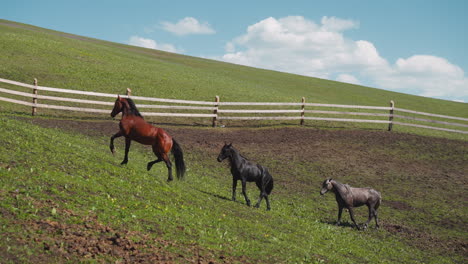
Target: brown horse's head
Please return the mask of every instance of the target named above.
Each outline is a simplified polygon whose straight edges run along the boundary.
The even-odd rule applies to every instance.
[[[332,179],[330,178],[326,180],[325,180],[322,185],[322,187],[320,193],[322,195],[323,195],[329,191],[333,189]]]
[[[118,96],[115,102],[114,107],[110,115],[114,118],[116,115],[123,111],[123,107],[124,103],[122,101],[123,99],[119,96]]]

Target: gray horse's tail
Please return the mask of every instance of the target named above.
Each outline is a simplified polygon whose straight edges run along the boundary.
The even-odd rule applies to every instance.
[[[180,146],[175,139],[172,139],[173,143],[172,150],[171,149],[173,156],[174,154],[176,169],[176,171],[178,179],[180,179],[184,178],[184,175],[186,171],[186,169],[183,156],[183,152]]]
[[[380,192],[377,192],[379,197],[379,199],[376,204],[374,208],[376,211],[378,209],[382,202],[382,198]]]

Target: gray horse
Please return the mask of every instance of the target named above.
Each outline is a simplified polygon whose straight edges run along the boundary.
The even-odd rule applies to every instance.
[[[371,188],[355,188],[348,185],[340,183],[330,178],[324,181],[321,188],[320,194],[323,195],[329,191],[332,191],[335,195],[339,210],[338,214],[338,218],[337,225],[340,224],[343,207],[344,208],[348,209],[350,214],[351,219],[358,230],[361,228],[355,223],[353,208],[358,207],[363,205],[367,205],[369,212],[369,216],[367,221],[364,225],[364,229],[366,229],[373,216],[375,219],[376,227],[379,228],[377,210],[380,205],[381,201],[381,194],[377,191]]]

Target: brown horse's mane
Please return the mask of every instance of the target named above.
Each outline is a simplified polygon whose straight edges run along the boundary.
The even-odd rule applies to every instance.
[[[129,113],[130,114],[141,117],[142,119],[143,117],[139,111],[136,107],[136,106],[132,99],[128,98],[126,99],[128,103],[130,109],[128,109]]]

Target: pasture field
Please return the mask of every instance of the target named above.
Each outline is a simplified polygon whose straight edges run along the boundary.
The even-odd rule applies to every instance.
[[[30,108],[0,102],[0,259],[0,263],[136,263],[464,263],[468,262],[467,201],[468,141],[466,135],[395,126],[393,132],[385,132],[385,126],[308,122],[302,127],[286,122],[263,122],[262,127],[246,122],[225,122],[226,128],[210,128],[204,121],[183,119],[150,118],[177,139],[184,151],[188,172],[185,180],[166,183],[167,173],[165,166],[157,163],[150,172],[145,171],[147,162],[155,159],[149,148],[133,143],[126,166],[119,165],[123,158],[124,140],[116,139],[117,154],[113,156],[109,150],[109,139],[117,130],[118,124],[109,117],[39,110],[39,116],[30,118]],[[98,40],[4,20],[0,20],[0,77],[27,83],[36,77],[42,86],[121,94],[129,86],[134,95],[165,98],[212,101],[217,94],[225,101],[298,102],[304,95],[308,102],[384,106],[392,99],[402,108],[445,115],[468,117],[467,104],[408,95],[366,87],[247,67]],[[247,208],[239,190],[236,202],[230,201],[232,180],[227,164],[215,161],[224,141],[231,142],[246,157],[267,167],[276,181],[271,198],[272,211],[266,212],[264,202],[260,209]],[[335,226],[337,207],[333,194],[319,195],[321,182],[328,177],[358,187],[371,186],[382,193],[383,201],[379,211],[382,228],[359,231],[351,228],[348,212],[343,213],[343,226]],[[259,193],[252,182],[247,188],[250,199],[255,202]],[[367,218],[367,208],[358,208],[356,215],[359,224]]]
[[[184,150],[188,173],[185,180],[166,183],[166,167],[157,163],[150,172],[146,172],[146,163],[154,158],[150,150],[135,143],[130,151],[128,166],[119,166],[123,153],[123,140],[116,140],[117,155],[113,157],[108,148],[109,138],[117,129],[116,121],[83,121],[47,119],[2,115],[0,119],[0,181],[1,227],[0,257],[5,263],[96,262],[157,262],[184,263],[188,262],[241,263],[466,263],[467,223],[466,190],[468,142],[378,131],[318,130],[302,128],[216,129],[170,126],[166,129],[178,140]],[[224,141],[232,142],[245,156],[268,167],[276,182],[271,198],[272,211],[266,211],[264,202],[260,209],[247,207],[238,191],[238,202],[230,202],[231,178],[228,166],[215,160]],[[320,182],[327,176],[354,186],[371,186],[382,192],[383,203],[380,209],[381,230],[373,229],[373,223],[367,231],[358,231],[350,227],[349,215],[344,212],[344,226],[335,226],[337,207],[332,194],[319,197]],[[364,223],[368,212],[364,207],[357,210],[357,222]],[[258,191],[252,182],[247,188],[251,200],[257,199]]]

